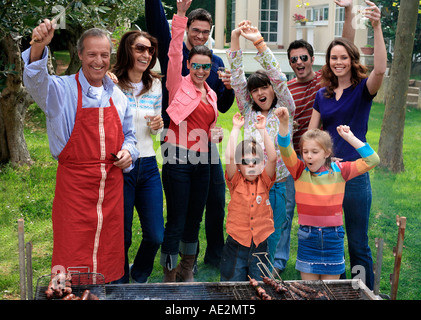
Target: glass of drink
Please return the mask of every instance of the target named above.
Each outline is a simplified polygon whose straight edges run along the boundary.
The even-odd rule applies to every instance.
[[[215,126],[215,127],[211,129],[211,141],[215,143],[219,143],[222,142],[224,136],[223,129],[222,127]]]
[[[218,75],[219,79],[221,79],[225,77],[225,67],[219,67],[218,70]]]

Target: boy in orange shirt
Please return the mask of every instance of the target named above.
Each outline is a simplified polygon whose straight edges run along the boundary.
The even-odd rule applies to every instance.
[[[255,141],[245,140],[236,145],[239,133],[244,124],[244,117],[237,113],[233,116],[233,126],[226,151],[226,169],[225,176],[232,200],[228,205],[228,213],[226,225],[227,239],[223,250],[220,269],[221,273],[221,281],[247,281],[249,276],[256,279],[261,279],[261,273],[257,265],[259,261],[252,253],[267,252],[267,239],[274,231],[273,213],[269,200],[269,192],[275,181],[276,176],[275,172],[277,157],[274,144],[266,131],[266,118],[262,115],[257,115],[256,127],[263,138],[268,160],[265,166],[264,162],[264,151]]]

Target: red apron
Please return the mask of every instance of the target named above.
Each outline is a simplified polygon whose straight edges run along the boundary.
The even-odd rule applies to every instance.
[[[117,153],[125,140],[119,115],[110,97],[110,107],[100,108],[82,108],[82,92],[78,72],[76,79],[78,90],[78,101],[74,127],[69,140],[58,158],[57,178],[52,213],[54,240],[52,263],[53,272],[57,270],[88,272],[94,272],[103,274],[107,283],[122,277],[124,273],[124,213],[123,190],[124,179],[121,169],[113,165],[113,160],[110,153]]]

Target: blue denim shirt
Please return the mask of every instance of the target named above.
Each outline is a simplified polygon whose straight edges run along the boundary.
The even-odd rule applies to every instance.
[[[75,75],[65,76],[53,76],[49,75],[47,70],[48,48],[45,48],[42,58],[29,64],[30,54],[31,47],[22,53],[24,64],[23,82],[29,93],[46,115],[50,152],[56,160],[70,138],[74,126],[77,107],[77,84],[75,80]],[[122,124],[123,131],[125,138],[121,149],[126,149],[130,152],[134,164],[140,152],[136,149],[136,139],[132,111],[128,106],[127,99],[123,92],[106,76],[103,80],[104,90],[99,100],[93,92],[91,86],[86,79],[81,68],[79,74],[79,79],[82,89],[82,102],[83,108],[89,108],[108,107],[110,96],[112,98]],[[133,168],[133,164],[131,167],[124,171]]]

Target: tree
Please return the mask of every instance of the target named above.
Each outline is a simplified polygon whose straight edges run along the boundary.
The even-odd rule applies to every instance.
[[[17,0],[5,0],[2,4],[2,9],[0,13],[0,163],[5,163],[10,161],[13,165],[28,164],[32,163],[30,155],[28,151],[23,132],[25,115],[28,106],[32,100],[23,85],[22,78],[23,64],[21,58],[21,42],[24,37],[29,37],[32,31],[41,20],[47,17],[53,17],[58,13],[52,10],[57,7],[66,8],[69,2],[71,6],[66,10],[66,23],[69,22],[69,34],[73,34],[72,38],[72,45],[68,47],[72,49],[83,30],[95,26],[112,29],[120,23],[129,19],[134,20],[144,10],[143,0],[105,0],[61,1]]]
[[[380,166],[385,167],[395,173],[403,171],[404,167],[402,153],[406,107],[406,99],[410,73],[416,25],[417,21],[419,0],[406,0],[401,1],[396,32],[395,47],[394,55],[392,63],[391,72],[386,98],[385,109],[380,138],[379,143],[379,149],[378,153],[381,159]]]
[[[397,31],[397,24],[400,6],[400,2],[404,1],[390,0],[378,0],[375,1],[378,6],[382,8],[382,25],[384,37],[386,41],[386,45],[390,46],[388,56],[388,60],[392,61],[393,43],[395,39]],[[421,60],[421,18],[417,22],[416,26],[412,59],[412,68],[416,69],[417,65]],[[418,14],[421,14],[421,1],[418,8]]]

